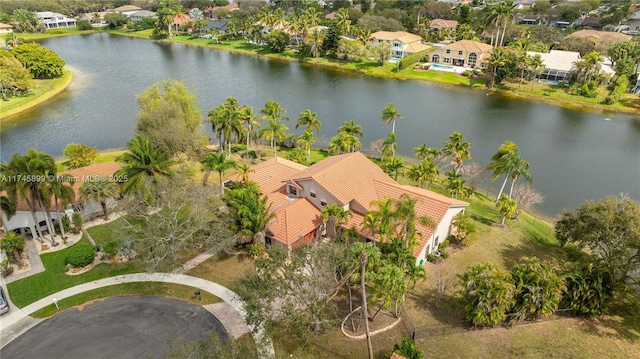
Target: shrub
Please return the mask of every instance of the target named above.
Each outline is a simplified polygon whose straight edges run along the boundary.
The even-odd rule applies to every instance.
[[[534,257],[529,259],[524,259],[521,263],[514,265],[511,271],[512,278],[515,285],[516,293],[514,297],[515,303],[512,309],[513,320],[533,320],[553,314],[557,309],[562,297],[562,293],[565,288],[563,279],[557,275],[554,269],[549,265],[544,263],[540,263],[538,259]]]
[[[269,50],[276,53],[280,53],[284,52],[291,42],[290,35],[280,30],[276,30],[267,35],[267,46]]]
[[[49,50],[38,44],[34,43],[26,43],[12,49],[11,52],[23,65],[31,73],[35,79],[47,79],[56,78],[62,76],[64,72],[63,68],[66,62],[60,58],[56,52]]]
[[[396,344],[394,346],[394,353],[398,354],[408,359],[422,359],[423,355],[422,351],[418,348],[414,341],[410,338],[404,338],[400,345]]]
[[[98,149],[84,144],[69,143],[63,150],[63,154],[69,159],[70,167],[73,168],[77,168],[86,166],[92,163],[98,155]]]
[[[254,244],[250,244],[249,246],[248,255],[252,258],[256,258],[263,255],[265,253],[266,249],[263,243],[256,243]]]
[[[506,319],[507,313],[514,303],[514,294],[515,290],[510,273],[498,269],[495,264],[487,262],[482,264],[471,266],[464,274],[459,276],[462,285],[461,296],[467,321],[471,324],[477,327],[487,327],[495,326],[501,323]]]
[[[426,51],[422,51],[406,57],[402,58],[399,63],[399,70],[403,70],[415,63],[421,61],[426,53]]]
[[[53,29],[45,31],[47,32],[45,33],[49,34],[66,34],[67,32],[66,30],[62,29]]]
[[[76,27],[80,30],[90,30],[93,28],[89,20],[78,20],[76,24]]]
[[[77,267],[83,267],[90,264],[94,261],[95,253],[93,246],[91,244],[82,242],[83,243],[79,243],[68,249],[67,256],[64,264],[70,264]]]
[[[574,268],[565,278],[566,290],[563,299],[564,304],[570,309],[580,314],[585,314],[593,316],[597,316],[602,314],[613,299],[613,282],[611,277],[607,272],[598,262],[593,263],[582,264]]]

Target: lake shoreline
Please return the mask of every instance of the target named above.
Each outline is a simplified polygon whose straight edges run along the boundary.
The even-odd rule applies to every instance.
[[[65,82],[56,85],[51,89],[44,92],[25,103],[21,105],[6,111],[0,112],[0,122],[3,121],[12,116],[35,107],[51,99],[67,89],[73,79],[73,75],[71,71],[65,69],[63,77]],[[44,83],[40,86],[45,86],[48,84]]]

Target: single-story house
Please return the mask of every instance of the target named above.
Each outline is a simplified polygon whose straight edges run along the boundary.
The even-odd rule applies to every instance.
[[[453,30],[457,29],[458,25],[458,21],[452,20],[438,19],[434,19],[429,22],[429,29],[433,30],[438,31],[442,29],[453,29]]]
[[[603,19],[600,17],[588,16],[583,19],[582,19],[580,23],[583,28],[588,28],[596,30],[598,30],[602,29],[601,20]]]
[[[620,26],[619,30],[625,34],[634,35],[640,34],[640,19],[635,20],[629,21],[624,24]]]
[[[214,29],[218,30],[221,35],[225,34],[226,33],[229,20],[215,20],[207,19],[207,27],[204,29],[207,31],[214,30]]]
[[[470,40],[461,40],[448,45],[447,45],[436,50],[430,54],[431,63],[465,67],[475,69],[485,68],[493,47],[490,45]]]
[[[76,19],[70,18],[62,14],[46,11],[48,12],[36,12],[36,15],[47,29],[56,28],[61,28],[72,27],[76,26]]]
[[[391,44],[391,55],[395,58],[402,58],[423,51],[430,49],[431,47],[422,43],[422,37],[417,35],[402,31],[391,32],[387,31],[379,31],[372,34],[371,35],[372,40],[371,45],[376,47],[385,42]]]
[[[516,24],[523,25],[530,25],[528,26],[536,25],[540,22],[541,18],[541,16],[536,14],[516,14],[515,16],[515,20]]]
[[[3,23],[0,23],[0,32],[1,34],[5,34],[13,32],[13,28],[14,28],[12,25]]]
[[[122,14],[128,17],[132,14],[139,11],[143,10],[143,9],[137,6],[131,5],[124,5],[119,7],[118,7],[111,10],[113,12],[121,13]]]
[[[416,262],[422,264],[428,254],[437,250],[438,244],[445,240],[453,232],[452,220],[455,215],[464,211],[468,203],[413,186],[398,184],[374,163],[361,153],[357,152],[329,157],[309,167],[277,157],[254,166],[254,172],[248,174],[249,180],[257,183],[261,191],[268,199],[276,218],[266,226],[266,242],[270,245],[282,245],[290,250],[302,244],[319,239],[333,231],[332,225],[325,228],[320,214],[323,207],[336,203],[353,214],[342,227],[356,229],[362,241],[376,241],[380,240],[362,227],[366,213],[378,209],[374,201],[389,198],[397,200],[404,195],[416,200],[415,213],[420,217],[427,217],[433,221],[434,226],[426,226],[417,222],[418,244],[413,253],[416,258]]]
[[[587,29],[583,30],[577,31],[567,36],[568,39],[574,38],[585,39],[591,41],[594,45],[598,45],[600,43],[607,43],[610,45],[617,43],[624,42],[632,40],[632,36],[630,35],[617,32],[601,31]]]
[[[223,9],[229,12],[233,11],[237,11],[239,10],[239,6],[237,2],[234,2],[224,6],[209,7],[207,8],[203,11],[204,17],[211,19],[217,19],[219,18],[217,12],[222,9]]]
[[[128,16],[128,18],[131,22],[135,23],[139,21],[143,20],[147,18],[156,18],[156,13],[152,11],[146,10],[141,10],[130,13]]]
[[[72,169],[58,174],[58,178],[65,177],[64,181],[68,181],[74,192],[75,198],[73,202],[66,207],[59,203],[61,210],[60,217],[67,216],[74,211],[78,211],[88,216],[102,212],[102,208],[100,204],[94,201],[84,201],[80,199],[79,191],[81,186],[84,181],[97,176],[102,177],[106,177],[113,176],[113,174],[122,168],[115,162],[105,162],[75,169]],[[22,233],[36,233],[36,224],[42,230],[46,231],[45,215],[38,205],[36,205],[36,216],[38,223],[34,223],[33,217],[25,200],[16,202],[16,213],[9,219],[4,211],[1,211],[2,225],[5,232],[16,230]],[[52,198],[49,208],[53,221],[61,220],[55,210],[55,203]]]
[[[537,77],[541,80],[554,81],[552,82],[567,81],[570,76],[575,62],[581,60],[580,53],[570,51],[552,50],[548,53],[528,52],[526,53],[531,56],[539,55],[542,59],[545,68]]]

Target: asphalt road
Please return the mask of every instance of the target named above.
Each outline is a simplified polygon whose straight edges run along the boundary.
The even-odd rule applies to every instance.
[[[222,340],[226,340],[227,334],[220,322],[204,308],[176,299],[148,296],[110,297],[109,298],[64,311],[40,323],[16,339],[0,350],[0,358],[5,359],[63,359],[84,359],[113,358],[126,359],[161,358],[169,352],[168,342],[178,340],[194,341],[206,338],[212,330],[216,331]]]

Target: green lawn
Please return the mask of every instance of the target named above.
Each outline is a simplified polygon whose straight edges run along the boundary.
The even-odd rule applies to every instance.
[[[0,119],[4,118],[22,111],[41,103],[49,99],[66,88],[72,78],[72,73],[68,71],[64,71],[63,76],[59,78],[42,80],[34,80],[34,84],[32,89],[26,93],[18,96],[8,98],[8,101],[0,101]]]
[[[8,284],[7,288],[11,295],[12,300],[15,305],[21,308],[34,302],[42,298],[64,289],[88,282],[103,278],[142,271],[142,269],[133,264],[124,264],[116,268],[108,264],[99,264],[87,272],[79,275],[69,275],[65,274],[67,268],[65,264],[66,254],[69,249],[40,255],[45,268],[45,271]]]

